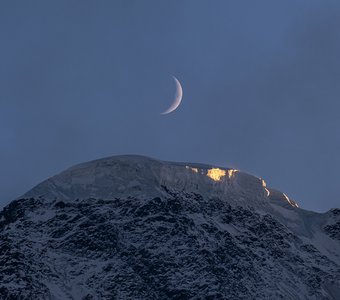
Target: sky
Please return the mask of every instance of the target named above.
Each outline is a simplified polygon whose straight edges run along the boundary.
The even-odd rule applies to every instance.
[[[169,161],[198,162],[239,169],[264,179],[269,187],[281,190],[305,209],[323,212],[340,205],[339,169],[340,165],[340,1],[291,0],[281,1],[180,0],[164,1],[153,0],[77,1],[26,1],[0,1],[0,208],[42,181],[75,164],[112,155],[127,154],[138,154]],[[176,76],[183,86],[183,101],[176,111],[167,115],[159,114],[171,105],[176,86],[171,76]]]

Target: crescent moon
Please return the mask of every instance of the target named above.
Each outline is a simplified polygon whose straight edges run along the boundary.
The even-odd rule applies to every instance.
[[[172,112],[178,108],[178,107],[181,103],[183,95],[183,92],[182,87],[180,83],[176,77],[172,76],[176,84],[176,91],[175,96],[173,102],[169,108],[160,114],[164,115],[167,114],[168,114]]]

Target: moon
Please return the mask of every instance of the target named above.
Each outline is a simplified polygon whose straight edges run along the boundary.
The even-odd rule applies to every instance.
[[[176,77],[172,76],[175,82],[176,86],[176,91],[175,96],[173,102],[169,108],[160,114],[164,115],[167,114],[168,114],[176,110],[181,103],[182,99],[183,93],[182,87],[180,83]]]

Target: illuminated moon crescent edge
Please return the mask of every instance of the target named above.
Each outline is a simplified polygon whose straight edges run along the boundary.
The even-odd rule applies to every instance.
[[[172,112],[177,109],[180,104],[181,104],[183,93],[182,87],[180,83],[176,77],[172,76],[175,81],[176,85],[176,91],[174,100],[170,107],[168,109],[161,113],[163,115],[168,114]]]

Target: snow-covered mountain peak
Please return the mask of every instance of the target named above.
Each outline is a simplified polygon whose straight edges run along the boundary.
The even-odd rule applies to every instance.
[[[43,197],[51,200],[60,197],[70,200],[80,199],[97,198],[107,199],[120,196],[135,196],[152,195],[156,196],[163,192],[166,187],[179,191],[197,193],[210,197],[214,197],[232,194],[238,194],[238,204],[257,205],[263,205],[269,200],[277,200],[283,204],[287,203],[294,207],[298,206],[283,193],[269,188],[262,179],[234,169],[194,163],[184,163],[168,162],[137,155],[123,155],[105,158],[84,163],[74,166],[59,174],[43,182],[24,195],[23,197]],[[252,203],[243,203],[245,198],[249,198],[250,194],[252,199],[257,199]]]
[[[237,170],[203,164],[167,162],[140,156],[114,156],[75,166],[43,182],[0,211],[0,299],[69,299],[73,300],[126,299],[305,299],[313,300],[326,299],[335,300],[340,299],[340,209],[335,209],[323,214],[301,209],[283,193],[267,186],[264,180]]]

